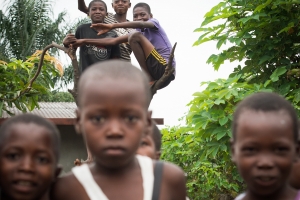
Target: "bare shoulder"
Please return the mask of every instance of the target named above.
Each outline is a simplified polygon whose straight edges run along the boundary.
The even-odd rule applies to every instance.
[[[163,163],[163,168],[162,181],[160,199],[184,200],[185,200],[186,196],[186,180],[184,171],[178,166],[174,164],[166,162]]]
[[[51,190],[51,199],[56,200],[63,200],[70,199],[74,200],[79,199],[83,199],[85,195],[85,192],[83,188],[76,178],[73,174],[74,173],[69,173],[59,178],[58,179],[54,184]]]

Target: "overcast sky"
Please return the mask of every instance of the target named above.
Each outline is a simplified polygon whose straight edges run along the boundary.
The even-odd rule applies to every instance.
[[[211,65],[206,64],[206,61],[211,54],[220,52],[216,48],[216,43],[212,42],[206,43],[196,47],[191,47],[201,34],[192,32],[201,25],[204,16],[213,6],[218,4],[221,0],[211,0],[207,1],[201,0],[174,1],[168,0],[144,0],[150,5],[154,18],[158,19],[165,30],[172,44],[177,43],[175,54],[177,65],[176,79],[167,87],[159,91],[153,98],[150,108],[153,112],[153,117],[161,118],[165,118],[165,125],[179,125],[178,119],[182,117],[188,110],[187,104],[191,101],[193,92],[200,91],[200,83],[203,81],[215,80],[217,78],[226,78],[233,69],[236,64],[228,63],[222,66],[219,71],[214,71]],[[85,17],[85,14],[81,12],[77,9],[77,0],[54,0],[54,15],[65,10],[68,12],[70,20],[80,17]],[[135,0],[131,0],[132,6],[129,10],[127,15],[127,19],[132,20],[132,9],[134,5],[141,1]],[[108,12],[114,12],[111,6],[111,1],[107,0]],[[132,54],[132,63],[137,66],[139,65]],[[86,0],[87,5],[91,0]]]

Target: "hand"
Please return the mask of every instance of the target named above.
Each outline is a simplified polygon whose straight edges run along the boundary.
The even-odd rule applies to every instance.
[[[75,42],[76,42],[77,39],[76,38],[74,34],[69,34],[64,38],[63,42],[64,46],[68,47],[69,45]]]
[[[98,34],[96,35],[100,35],[105,33],[111,30],[112,28],[113,30],[113,25],[111,24],[97,23],[98,24],[93,24],[92,23],[91,28],[93,28],[98,31]]]
[[[85,44],[84,40],[85,41],[84,39],[76,39],[76,41],[70,44],[70,47],[74,49],[75,49]]]

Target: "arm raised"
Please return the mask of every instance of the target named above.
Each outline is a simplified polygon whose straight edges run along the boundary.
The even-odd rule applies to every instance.
[[[100,35],[109,31],[112,29],[117,28],[141,28],[139,29],[148,28],[156,28],[156,27],[152,22],[146,21],[148,22],[140,21],[135,21],[131,22],[116,23],[112,24],[104,24],[102,23],[92,24],[91,27],[96,28],[97,28],[98,34],[99,35]]]
[[[108,38],[90,39],[76,39],[78,40],[70,45],[74,48],[75,48],[79,47],[83,45],[89,44],[91,45],[108,46],[116,45],[122,43],[128,42],[128,35],[124,35],[119,37],[113,38]]]

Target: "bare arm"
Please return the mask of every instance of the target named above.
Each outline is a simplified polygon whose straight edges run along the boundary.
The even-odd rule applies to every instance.
[[[78,9],[82,12],[86,13],[87,14],[88,13],[88,9],[86,5],[84,0],[78,0]]]
[[[186,198],[186,184],[185,177],[184,173],[181,168],[173,164],[164,162],[163,174],[163,178],[161,188],[160,200],[161,199],[183,200],[187,199]]]
[[[98,31],[98,35],[104,34],[112,29],[119,28],[142,28],[140,29],[147,28],[156,28],[154,24],[151,22],[138,21],[135,21],[131,22],[116,23],[112,24],[104,24],[102,23],[92,24],[91,27],[96,27],[101,29]]]
[[[128,35],[124,35],[119,37],[113,38],[108,38],[90,39],[77,39],[77,41],[71,44],[73,48],[76,48],[83,45],[89,44],[93,45],[108,46],[116,45],[122,43],[128,42]]]

